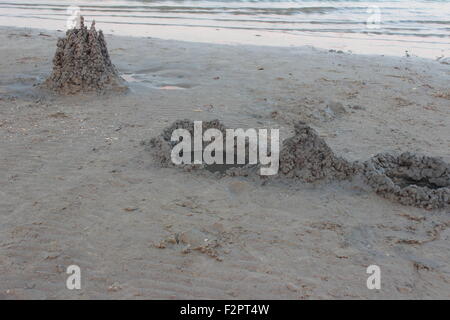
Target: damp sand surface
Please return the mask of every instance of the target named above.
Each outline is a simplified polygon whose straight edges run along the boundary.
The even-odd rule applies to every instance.
[[[314,183],[272,181],[266,182],[241,176],[219,176],[207,171],[193,172],[161,167],[140,142],[156,136],[177,119],[206,120],[218,119],[231,128],[279,128],[282,140],[292,136],[295,123],[303,121],[315,129],[338,156],[349,161],[366,160],[381,152],[397,153],[412,152],[450,160],[449,126],[450,122],[450,70],[448,65],[433,60],[344,54],[300,47],[292,48],[210,45],[154,39],[105,36],[111,59],[120,74],[136,75],[141,81],[128,82],[130,92],[120,95],[95,95],[59,96],[40,91],[34,84],[42,81],[51,73],[57,38],[64,33],[3,27],[0,31],[0,184],[0,299],[106,298],[135,299],[151,298],[284,299],[345,299],[450,298],[450,218],[448,209],[429,210],[403,205],[377,195],[370,189],[346,182]],[[82,290],[67,291],[65,269],[72,264],[80,266],[82,273]],[[382,290],[368,290],[366,268],[373,263],[381,267]]]

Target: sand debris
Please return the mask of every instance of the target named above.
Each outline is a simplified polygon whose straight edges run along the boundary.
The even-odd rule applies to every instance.
[[[222,261],[222,255],[229,253],[229,250],[223,247],[232,244],[232,235],[228,232],[225,231],[223,225],[219,223],[214,223],[213,225],[198,229],[199,228],[194,228],[181,232],[172,234],[172,235],[159,242],[154,244],[154,247],[160,249],[178,249],[183,254],[189,254],[193,252],[198,252],[206,255],[218,261]]]
[[[72,94],[94,92],[100,93],[111,90],[121,92],[127,90],[123,80],[119,75],[109,56],[104,36],[101,30],[97,33],[94,21],[89,29],[85,26],[83,17],[81,17],[81,25],[79,29],[75,28],[71,29],[66,32],[66,37],[58,39],[56,52],[53,61],[53,70],[51,74],[41,86],[61,94]]]

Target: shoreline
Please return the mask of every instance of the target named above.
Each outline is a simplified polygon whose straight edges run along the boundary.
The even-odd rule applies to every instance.
[[[384,199],[361,187],[344,184],[262,184],[243,177],[216,177],[160,167],[140,143],[152,138],[177,119],[206,120],[219,119],[229,127],[279,128],[282,140],[292,135],[294,122],[304,121],[311,125],[339,156],[352,161],[366,159],[377,153],[410,151],[450,160],[449,66],[428,59],[372,56],[333,52],[307,47],[289,48],[210,44],[105,35],[111,59],[120,72],[131,77],[129,95],[53,96],[30,90],[36,81],[49,75],[58,33],[32,29],[12,29],[1,27],[0,132],[2,136],[0,162],[0,207],[1,299],[47,298],[160,299],[357,299],[415,299],[448,298],[450,284],[449,228],[447,211],[409,207]],[[79,264],[83,273],[82,290],[75,292],[65,289],[65,266]],[[185,244],[172,241],[180,237],[190,244],[208,238],[216,244],[213,254],[197,251],[187,252]],[[382,291],[368,290],[366,268],[373,263],[381,267]],[[330,101],[341,102],[345,111],[330,113],[326,108]]]
[[[412,39],[407,37],[370,34],[356,34],[352,35],[336,33],[324,34],[319,34],[312,32],[304,32],[300,34],[294,34],[289,32],[247,29],[237,30],[220,28],[196,26],[178,26],[156,25],[150,29],[145,25],[134,24],[130,25],[118,22],[111,23],[103,22],[97,22],[99,29],[104,30],[104,34],[137,38],[158,38],[162,40],[184,41],[209,44],[234,45],[251,45],[267,47],[299,47],[308,46],[323,50],[334,50],[357,54],[403,57],[407,55],[434,60],[441,58],[450,58],[450,43],[442,43],[443,38],[420,38]],[[65,26],[62,21],[51,24],[46,23],[47,28],[39,28],[39,20],[27,28],[36,29],[48,32],[55,32],[59,30],[65,30]],[[8,24],[6,16],[1,28],[20,28],[16,17],[13,22]],[[24,18],[22,24],[30,24],[29,18]],[[85,23],[90,24],[93,19],[87,19]],[[419,45],[426,44],[426,46]]]
[[[450,49],[447,8],[439,2],[433,1],[425,3],[423,1],[401,2],[382,1],[375,4],[370,1],[354,2],[332,1],[325,3],[319,1],[307,2],[264,2],[254,3],[246,1],[231,2],[203,1],[176,3],[168,1],[142,2],[115,0],[97,2],[81,1],[70,3],[54,1],[22,3],[12,0],[8,0],[1,6],[5,12],[1,15],[1,25],[16,26],[43,27],[49,30],[66,29],[66,23],[77,12],[85,16],[87,24],[94,18],[98,27],[106,33],[124,36],[156,37],[168,40],[185,40],[193,42],[240,45],[245,44],[289,47],[294,46],[308,45],[327,50],[331,49],[360,54],[373,54],[403,56],[407,54],[435,59],[439,57],[450,57]]]

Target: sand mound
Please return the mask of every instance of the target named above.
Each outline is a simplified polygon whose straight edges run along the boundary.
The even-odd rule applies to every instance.
[[[319,137],[315,130],[311,128],[301,121],[295,126],[296,134],[292,137],[284,141],[280,154],[280,168],[281,176],[285,178],[295,178],[307,182],[311,182],[322,179],[347,179],[356,173],[351,163],[336,156],[322,138]],[[194,124],[191,120],[178,120],[168,127],[164,129],[160,136],[143,143],[150,146],[156,160],[163,166],[174,166],[171,159],[171,150],[177,142],[171,142],[171,136],[173,131],[180,128],[187,129],[193,136]],[[252,172],[256,172],[259,166],[255,165],[225,165],[216,164],[214,165],[181,165],[184,169],[203,168],[210,171],[226,173],[228,175],[247,175]],[[225,138],[225,126],[218,120],[202,122],[203,131],[212,128],[220,129]],[[236,142],[235,145],[235,155],[236,153]]]
[[[357,162],[351,162],[336,156],[324,139],[320,138],[316,131],[304,123],[300,122],[295,125],[295,134],[283,142],[280,153],[279,174],[275,176],[265,177],[275,179],[292,179],[310,183],[318,181],[349,180],[357,175],[362,176],[368,185],[377,193],[384,197],[398,202],[402,204],[431,209],[439,209],[450,205],[450,165],[436,158],[407,153],[396,156],[389,154],[379,154],[363,163]],[[164,166],[174,166],[171,160],[171,151],[176,142],[171,141],[172,132],[179,128],[187,129],[193,136],[194,124],[191,120],[180,120],[163,130],[162,134],[146,143],[159,163]],[[229,175],[256,175],[258,166],[214,165],[203,165],[180,165],[185,169],[206,169],[213,172],[219,172]],[[214,128],[219,129],[225,135],[225,126],[218,120],[203,122],[203,130]]]
[[[415,154],[407,152],[397,156],[389,154],[378,154],[366,162],[364,173],[368,184],[372,187],[374,191],[386,198],[396,201],[405,205],[409,205],[431,209],[438,208],[442,208],[450,205],[450,165],[439,159]]]
[[[178,142],[171,141],[172,132],[177,129],[185,129],[189,131],[192,137],[194,133],[194,122],[190,120],[184,119],[186,120],[177,120],[171,125],[165,128],[162,133],[158,136],[142,143],[152,148],[148,149],[151,150],[155,159],[163,166],[174,166],[171,159],[171,153],[172,149]],[[202,127],[203,131],[211,128],[215,128],[220,130],[225,135],[225,128],[222,123],[218,120],[213,120],[211,121],[202,121]],[[185,168],[194,168],[203,167],[203,165],[191,165],[183,164],[182,167]]]
[[[167,167],[175,166],[172,161],[171,156],[172,148],[178,143],[177,141],[173,142],[171,140],[172,132],[177,129],[185,129],[189,131],[192,137],[194,133],[194,122],[186,119],[187,120],[177,120],[171,125],[164,129],[160,135],[147,141],[143,141],[143,144],[146,145],[160,165]],[[255,170],[256,166],[235,164],[182,164],[176,166],[188,171],[196,169],[205,169],[211,172],[216,173],[236,176],[238,175],[247,176],[251,170]],[[226,127],[218,120],[214,120],[210,121],[202,121],[202,130],[203,132],[212,127],[221,131],[224,139],[224,147],[226,142],[226,133],[225,131]],[[210,143],[208,142],[203,142],[203,148]],[[234,144],[236,154],[237,143]],[[193,153],[190,157],[194,158]]]
[[[318,136],[317,132],[303,122],[300,122],[295,125],[295,135],[285,140],[281,149],[280,156],[280,173],[286,177],[292,178],[296,178],[302,181],[311,182],[322,179],[332,180],[335,179],[341,180],[350,178],[355,174],[355,170],[352,164],[345,160],[336,156],[324,140]]]
[[[171,140],[172,132],[177,129],[185,129],[189,131],[192,136],[194,135],[194,122],[190,120],[184,119],[186,120],[178,120],[168,127],[164,129],[160,137],[165,141],[169,142],[173,146],[178,142],[172,142]],[[202,128],[203,132],[208,129],[213,128],[217,129],[221,131],[224,136],[226,127],[218,120],[216,119],[209,121],[202,121]]]
[[[95,22],[93,22],[89,30],[84,25],[84,20],[81,16],[81,25],[79,29],[74,28],[67,31],[65,38],[60,38],[57,43],[57,49],[53,61],[53,71],[49,78],[43,83],[43,87],[54,91],[61,94],[73,94],[87,92],[103,92],[108,90],[112,90],[121,92],[126,90],[123,79],[119,76],[117,71],[110,59],[104,37],[102,31],[97,32],[95,28]]]

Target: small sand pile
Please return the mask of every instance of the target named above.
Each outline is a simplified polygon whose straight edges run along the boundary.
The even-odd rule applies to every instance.
[[[407,152],[397,156],[386,154],[379,154],[364,163],[365,167],[364,172],[368,184],[376,192],[384,197],[398,202],[405,205],[410,205],[429,209],[442,208],[450,205],[450,165],[439,159]]]
[[[79,29],[74,28],[67,31],[65,38],[60,38],[57,43],[57,49],[53,61],[53,71],[49,78],[43,83],[43,87],[50,89],[60,94],[72,94],[88,92],[104,92],[108,90],[112,90],[122,92],[126,90],[123,79],[119,76],[117,71],[110,59],[104,37],[102,31],[97,32],[95,28],[95,22],[93,22],[89,30],[84,24],[84,20],[81,16],[81,25]]]
[[[291,178],[296,178],[305,182],[312,182],[323,179],[330,180],[342,180],[350,178],[355,174],[355,170],[352,164],[345,160],[336,156],[324,140],[318,136],[317,132],[303,122],[300,122],[295,125],[295,135],[285,140],[281,149],[280,156],[280,173],[286,177]]]

